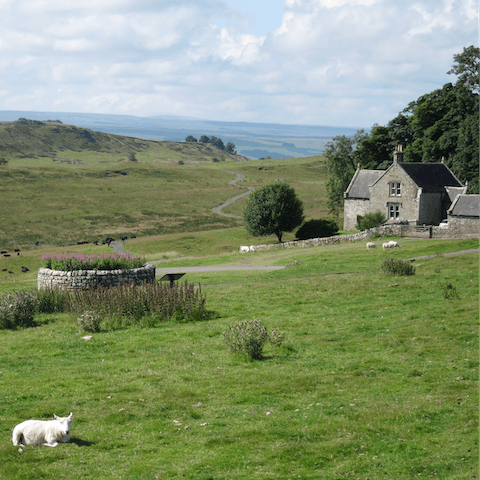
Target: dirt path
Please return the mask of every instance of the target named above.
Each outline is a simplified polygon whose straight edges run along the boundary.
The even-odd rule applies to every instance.
[[[453,256],[472,253],[479,252],[480,250],[480,249],[476,248],[478,249],[471,249],[452,252],[449,252],[441,254],[435,254],[416,257],[409,258],[407,259],[402,259],[405,261],[413,261],[421,259],[427,259],[439,256]]]
[[[237,200],[245,196],[250,194],[254,189],[251,187],[240,187],[243,188],[247,188],[247,191],[228,200],[224,203],[219,206],[214,208],[213,212],[224,216],[237,218],[241,218],[240,216],[222,213],[222,209],[231,204]],[[233,186],[237,186],[236,183],[244,179],[244,175],[228,170],[224,170],[227,172],[237,176],[236,178],[227,183]]]

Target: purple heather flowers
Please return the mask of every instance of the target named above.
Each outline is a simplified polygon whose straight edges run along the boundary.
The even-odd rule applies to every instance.
[[[49,269],[65,271],[78,270],[105,270],[128,269],[143,267],[145,263],[144,257],[137,256],[129,254],[121,254],[113,253],[96,255],[98,254],[87,255],[82,253],[70,253],[65,252],[64,254],[49,254],[42,256],[42,262],[44,267]]]

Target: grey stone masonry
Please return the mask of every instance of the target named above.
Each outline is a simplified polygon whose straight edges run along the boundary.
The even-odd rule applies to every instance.
[[[38,289],[51,288],[57,288],[69,291],[76,290],[101,287],[112,287],[124,284],[137,285],[141,285],[155,281],[155,265],[146,265],[140,268],[132,269],[106,270],[85,270],[63,271],[42,268],[38,269],[37,282]]]

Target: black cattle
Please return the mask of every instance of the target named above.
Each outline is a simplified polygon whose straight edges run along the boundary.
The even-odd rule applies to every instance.
[[[26,267],[22,266],[22,272],[25,273],[29,271],[30,270]]]
[[[20,253],[20,249],[15,249],[14,251],[18,253],[19,251]]]
[[[2,256],[6,257],[10,257],[12,255],[8,254],[5,254]]]
[[[136,238],[136,235],[131,235],[132,240],[134,238]]]
[[[126,236],[122,237],[119,238],[123,241],[125,241],[129,238]]]
[[[98,245],[98,240],[97,242],[96,240],[92,242],[94,245]]]
[[[7,268],[3,268],[5,269],[2,269],[2,271],[7,271]]]
[[[2,250],[1,252],[0,250],[0,254],[4,254],[8,253],[8,251]]]
[[[9,274],[13,274],[15,272],[9,271],[8,272]]]

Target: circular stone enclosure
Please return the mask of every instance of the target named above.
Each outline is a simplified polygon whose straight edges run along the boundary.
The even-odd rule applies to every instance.
[[[140,268],[130,269],[106,270],[84,270],[62,271],[45,268],[39,268],[37,278],[37,289],[56,288],[69,291],[102,287],[107,288],[126,284],[131,285],[142,285],[145,283],[152,283],[155,279],[155,265],[146,265]]]

